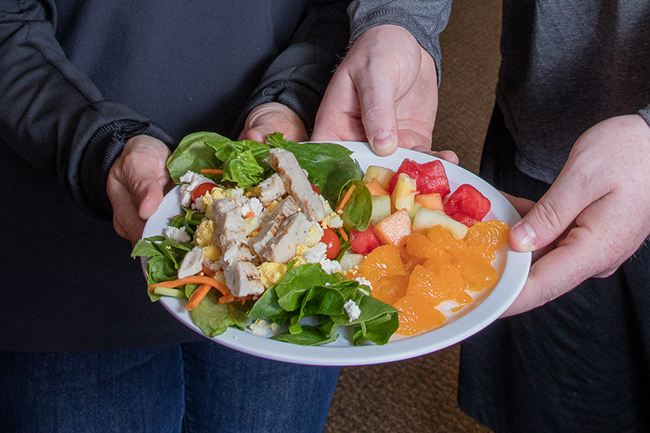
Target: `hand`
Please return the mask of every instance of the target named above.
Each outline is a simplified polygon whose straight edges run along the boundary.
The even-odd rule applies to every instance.
[[[533,265],[522,293],[503,316],[508,316],[530,310],[562,295],[590,277],[608,277],[638,249],[650,233],[650,127],[639,115],[626,115],[605,120],[586,131],[577,141],[562,172],[546,194],[511,230],[509,241],[512,248],[519,251],[531,251],[548,250]]]
[[[317,115],[312,140],[326,140],[367,141],[376,154],[384,156],[394,153],[398,146],[430,153],[432,132],[435,121],[438,100],[436,67],[432,58],[409,32],[402,27],[383,25],[369,30],[359,37],[335,73],[328,87]]]
[[[307,141],[309,138],[305,127],[298,115],[285,105],[278,103],[267,103],[254,108],[249,114],[246,120],[244,128],[238,139],[248,139],[264,143],[268,134],[279,132],[283,133],[285,139],[298,142],[303,141]]]
[[[162,201],[166,187],[170,181],[169,173],[166,168],[166,161],[171,152],[164,143],[157,139],[144,135],[139,135],[128,140],[121,154],[110,169],[107,185],[108,196],[113,207],[113,222],[116,232],[121,236],[129,240],[134,244],[140,239],[146,220],[155,212]]]

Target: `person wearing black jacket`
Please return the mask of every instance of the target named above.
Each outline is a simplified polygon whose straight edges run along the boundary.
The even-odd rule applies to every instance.
[[[120,2],[57,0],[32,1],[0,0],[0,166],[3,233],[0,325],[0,423],[3,431],[85,432],[260,431],[322,431],[339,370],[272,362],[227,349],[192,332],[148,298],[140,263],[130,257],[131,244],[115,232],[134,242],[161,199],[167,179],[163,166],[170,149],[186,134],[204,129],[232,137],[262,138],[275,130],[294,140],[305,140],[330,75],[349,38],[347,1],[283,0]]]

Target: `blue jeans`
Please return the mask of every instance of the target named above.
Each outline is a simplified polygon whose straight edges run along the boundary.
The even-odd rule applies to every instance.
[[[240,353],[207,340],[164,347],[86,353],[22,353],[0,352],[0,431],[5,432],[125,433],[222,432],[228,433],[241,432],[322,432],[340,369],[335,367],[314,367],[270,361]]]

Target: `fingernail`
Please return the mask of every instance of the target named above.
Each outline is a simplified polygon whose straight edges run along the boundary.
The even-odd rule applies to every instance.
[[[516,225],[512,228],[513,235],[518,242],[525,248],[533,248],[536,240],[536,235],[532,227],[528,224],[524,222]]]
[[[373,137],[372,142],[372,146],[377,150],[384,150],[388,149],[393,146],[395,140],[394,135],[390,132],[380,132]]]

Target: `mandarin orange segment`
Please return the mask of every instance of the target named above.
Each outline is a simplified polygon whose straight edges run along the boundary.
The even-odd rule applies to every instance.
[[[483,247],[490,252],[493,252],[502,246],[506,244],[508,240],[509,228],[508,224],[502,221],[492,220],[487,221],[481,221],[476,223],[471,227],[469,228],[464,240],[468,246],[478,246]]]
[[[429,269],[435,273],[439,272],[443,267],[451,263],[454,257],[450,252],[444,251],[433,257],[427,259],[423,264],[423,266]]]
[[[391,305],[406,295],[410,276],[408,273],[401,275],[394,275],[381,279],[376,287],[373,287],[372,293],[375,298],[383,302]]]
[[[407,252],[406,246],[400,247],[400,255],[403,263],[407,272],[411,272],[417,264],[422,264],[428,259],[412,256]]]
[[[433,306],[437,306],[442,302],[449,299],[449,286],[441,282],[438,276],[428,268],[419,265],[414,268],[409,278],[407,295],[420,296]]]
[[[399,320],[400,324],[396,333],[402,335],[413,335],[425,330],[429,330],[441,325],[447,320],[444,315],[430,304],[420,297],[415,295],[407,295],[392,305],[399,311]]]
[[[409,235],[406,242],[406,252],[411,256],[425,259],[436,256],[440,253],[445,251],[444,245],[435,243],[426,236],[420,233],[414,232]]]
[[[383,245],[376,248],[370,253],[366,257],[359,267],[359,270],[356,276],[366,278],[370,283],[373,288],[378,287],[379,283],[381,279],[392,275],[401,275],[407,273],[401,259],[399,249],[392,245]]]
[[[464,279],[459,268],[455,264],[451,263],[441,267],[441,268],[437,274],[440,285],[446,287],[448,294],[448,299],[453,300],[461,304],[466,304],[471,302],[472,300],[471,296],[464,291],[469,287],[468,282]]]
[[[472,255],[463,255],[455,259],[454,262],[460,271],[462,276],[468,283],[471,290],[476,291],[482,290],[491,286],[497,281],[498,275],[497,271],[488,261]]]
[[[427,238],[432,241],[434,245],[438,248],[443,248],[451,252],[458,252],[466,246],[464,240],[458,240],[453,237],[447,230],[440,225],[434,225],[427,233]]]
[[[496,258],[495,253],[489,251],[483,247],[475,246],[469,246],[464,249],[460,255],[457,256],[467,255],[483,260],[491,264]]]

